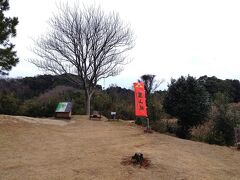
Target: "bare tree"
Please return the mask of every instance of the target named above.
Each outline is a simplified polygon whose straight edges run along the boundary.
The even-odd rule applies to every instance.
[[[69,80],[76,84],[80,85],[85,89],[86,105],[86,114],[90,114],[90,106],[91,98],[95,90],[96,90],[97,82],[101,79],[117,75],[123,70],[123,67],[126,63],[127,51],[133,48],[134,44],[133,32],[131,30],[129,25],[125,24],[120,20],[119,15],[113,12],[108,14],[104,13],[101,8],[89,7],[82,9],[78,7],[71,8],[68,4],[64,4],[58,7],[59,11],[49,20],[50,29],[49,33],[35,40],[35,46],[32,51],[41,59],[31,59],[30,61],[42,70],[56,74],[65,74]],[[72,76],[73,73],[76,76]]]
[[[161,81],[155,79],[156,75],[148,74],[143,75],[141,76],[139,81],[142,81],[144,84],[145,89],[147,96],[151,94],[150,93],[154,92],[164,81],[165,80],[161,80]]]

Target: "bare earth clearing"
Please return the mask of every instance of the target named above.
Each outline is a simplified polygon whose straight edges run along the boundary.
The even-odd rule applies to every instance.
[[[113,122],[88,120],[85,116],[74,116],[71,122],[46,119],[38,119],[23,117],[17,117],[0,115],[0,179],[105,179],[192,179],[240,179],[240,152],[233,148],[223,147],[196,142],[184,140],[157,133],[149,134],[144,134],[142,128],[133,124],[125,122]],[[121,164],[121,160],[126,156],[132,155],[136,152],[142,152],[145,156],[151,160],[151,165],[148,169],[135,167],[129,165],[125,166]]]

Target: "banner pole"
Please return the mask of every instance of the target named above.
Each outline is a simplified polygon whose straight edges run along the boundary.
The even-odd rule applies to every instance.
[[[149,118],[147,118],[147,128],[149,131],[150,127],[149,122]]]

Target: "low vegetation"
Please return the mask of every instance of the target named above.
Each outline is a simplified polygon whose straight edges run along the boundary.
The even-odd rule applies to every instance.
[[[179,137],[202,141],[213,144],[226,145],[234,145],[234,128],[239,126],[240,112],[240,94],[240,84],[238,80],[221,80],[214,77],[203,76],[198,79],[189,76],[187,77],[181,77],[177,80],[173,80],[167,91],[153,91],[148,87],[147,101],[150,124],[153,129],[162,133],[166,133],[179,136]],[[35,77],[30,77],[14,79],[0,79],[1,90],[0,91],[0,114],[17,115],[22,115],[34,117],[50,117],[54,115],[54,111],[58,102],[63,101],[69,101],[73,102],[73,114],[85,114],[85,100],[84,91],[79,87],[73,85],[63,76],[42,75]],[[134,110],[134,92],[130,89],[121,88],[115,85],[112,85],[104,91],[100,85],[93,97],[92,102],[91,111],[96,110],[101,112],[104,116],[110,117],[110,111],[116,111],[118,119],[128,120],[135,119]],[[136,118],[136,123],[146,125],[146,119],[142,118]],[[154,87],[154,82],[150,83],[146,81],[146,84],[150,84]]]

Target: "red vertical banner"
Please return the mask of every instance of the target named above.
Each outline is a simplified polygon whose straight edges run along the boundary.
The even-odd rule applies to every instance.
[[[137,82],[139,83],[134,83],[135,100],[135,115],[138,116],[143,117],[147,117],[147,112],[146,101],[145,94],[144,83],[142,82]]]

